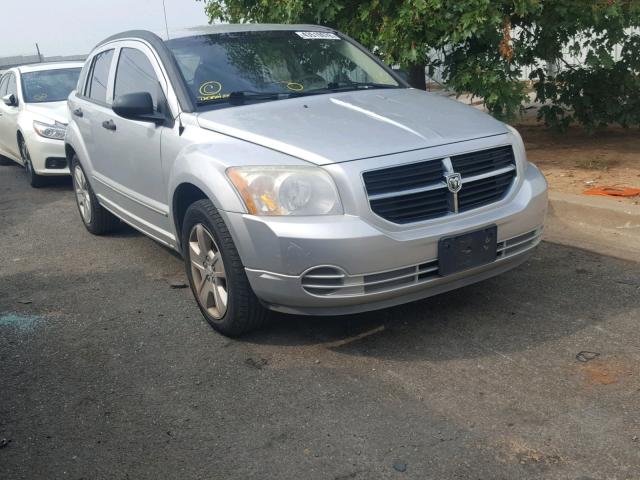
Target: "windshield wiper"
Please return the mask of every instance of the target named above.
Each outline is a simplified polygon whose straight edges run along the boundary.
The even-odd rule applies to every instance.
[[[277,100],[290,97],[288,93],[274,92],[239,91],[234,91],[225,96],[214,97],[198,101],[196,106],[200,106],[218,103],[231,103],[244,104],[245,101],[250,100],[263,101],[272,100]]]
[[[402,87],[394,85],[376,83],[374,82],[350,82],[342,84],[330,83],[327,87],[287,94],[291,97],[310,95],[357,90],[382,89],[391,89],[402,88]]]
[[[400,86],[396,85],[385,84],[373,82],[346,82],[342,84],[338,83],[330,83],[329,88],[333,90],[337,90],[350,88],[359,89],[371,89],[375,88],[382,89],[389,89],[400,88]]]

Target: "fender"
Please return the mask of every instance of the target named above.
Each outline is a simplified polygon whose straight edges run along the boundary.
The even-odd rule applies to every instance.
[[[238,139],[222,134],[200,129],[196,134],[201,143],[192,143],[183,148],[170,166],[167,176],[169,206],[171,223],[176,231],[176,213],[174,209],[176,191],[182,184],[189,184],[193,185],[202,191],[226,220],[226,212],[247,213],[244,203],[226,175],[227,168],[240,164],[249,165],[263,165],[267,166],[276,165],[311,165],[303,160]],[[252,159],[252,162],[239,162],[238,159]],[[179,232],[174,231],[178,240]]]
[[[184,183],[192,184],[204,192],[218,210],[242,212],[246,211],[243,204],[226,176],[227,163],[214,156],[213,152],[217,150],[213,144],[196,144],[185,147],[173,163],[169,176],[168,182],[170,214],[173,219],[173,198],[178,187]]]
[[[6,156],[19,164],[24,166],[21,153],[19,147],[18,140],[19,136],[22,136],[27,144],[27,148],[29,148],[29,143],[25,135],[24,135],[22,127],[18,121],[17,130],[13,135],[12,140],[14,142],[6,147],[9,148],[14,147],[16,151],[12,150],[6,150]]]
[[[233,212],[247,213],[245,206],[226,175],[227,168],[240,165],[265,166],[290,166],[314,165],[310,162],[242,140],[222,134],[201,129],[197,134],[199,138],[189,145],[182,149],[169,168],[168,177],[168,199],[172,199],[176,189],[181,183],[192,183],[206,193],[217,209]]]
[[[28,134],[24,133],[30,131],[34,132],[32,126],[33,120],[30,115],[19,115],[18,121],[16,125],[16,130],[13,134],[13,143],[7,147],[16,149],[10,151],[11,155],[15,155],[15,160],[23,165],[22,155],[20,151],[18,140],[19,136],[22,136],[30,153],[32,153],[31,140]]]
[[[175,198],[178,188],[185,184],[193,185],[203,192],[205,196],[209,199],[224,218],[226,210],[245,211],[244,206],[232,186],[226,178],[226,172],[227,164],[214,156],[215,147],[211,144],[191,144],[184,148],[173,162],[168,177],[169,218],[174,232],[178,249],[180,249],[181,237],[178,226],[177,214],[175,210]]]
[[[75,151],[83,166],[87,175],[87,180],[90,181],[91,175],[94,169],[84,141],[83,140],[76,122],[71,117],[67,127],[65,138],[65,149],[68,144]],[[68,108],[72,108],[70,104]]]

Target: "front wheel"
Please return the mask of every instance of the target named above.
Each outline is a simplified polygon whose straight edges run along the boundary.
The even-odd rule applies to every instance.
[[[193,294],[204,317],[213,328],[226,336],[237,336],[260,327],[268,319],[268,311],[260,302],[251,288],[238,253],[230,234],[221,216],[209,200],[201,200],[192,204],[186,212],[182,230],[182,241],[186,271]]]
[[[42,176],[38,175],[33,168],[30,155],[25,141],[20,135],[19,142],[19,148],[22,161],[30,184],[33,188],[37,188],[41,187],[46,184],[46,179]]]

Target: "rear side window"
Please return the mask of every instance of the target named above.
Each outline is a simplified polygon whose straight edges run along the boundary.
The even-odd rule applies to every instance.
[[[8,82],[9,75],[7,74],[8,75],[4,75],[0,81],[0,97],[4,97],[6,94]]]
[[[94,59],[93,66],[86,96],[93,100],[103,103],[106,103],[107,93],[107,88],[110,68],[114,51],[112,50],[99,53]]]
[[[78,81],[76,88],[77,94],[79,95],[83,95],[84,93],[84,85],[85,87],[87,77],[91,68],[90,62],[85,62],[85,65],[82,67],[81,72],[79,76]]]
[[[6,94],[8,95],[12,94],[17,96],[17,85],[15,75],[11,74],[9,74],[9,76]]]
[[[149,59],[142,51],[131,48],[122,48],[119,59],[116,74],[114,93],[114,99],[123,94],[146,92],[150,93],[153,99],[154,109],[158,110],[158,97],[160,88],[155,71]]]

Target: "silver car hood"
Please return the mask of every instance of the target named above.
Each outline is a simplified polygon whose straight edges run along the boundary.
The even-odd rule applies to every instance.
[[[442,96],[412,89],[371,90],[319,95],[219,109],[199,114],[198,121],[201,127],[279,151],[319,165],[323,165],[390,154],[507,133],[505,125],[478,110]]]

